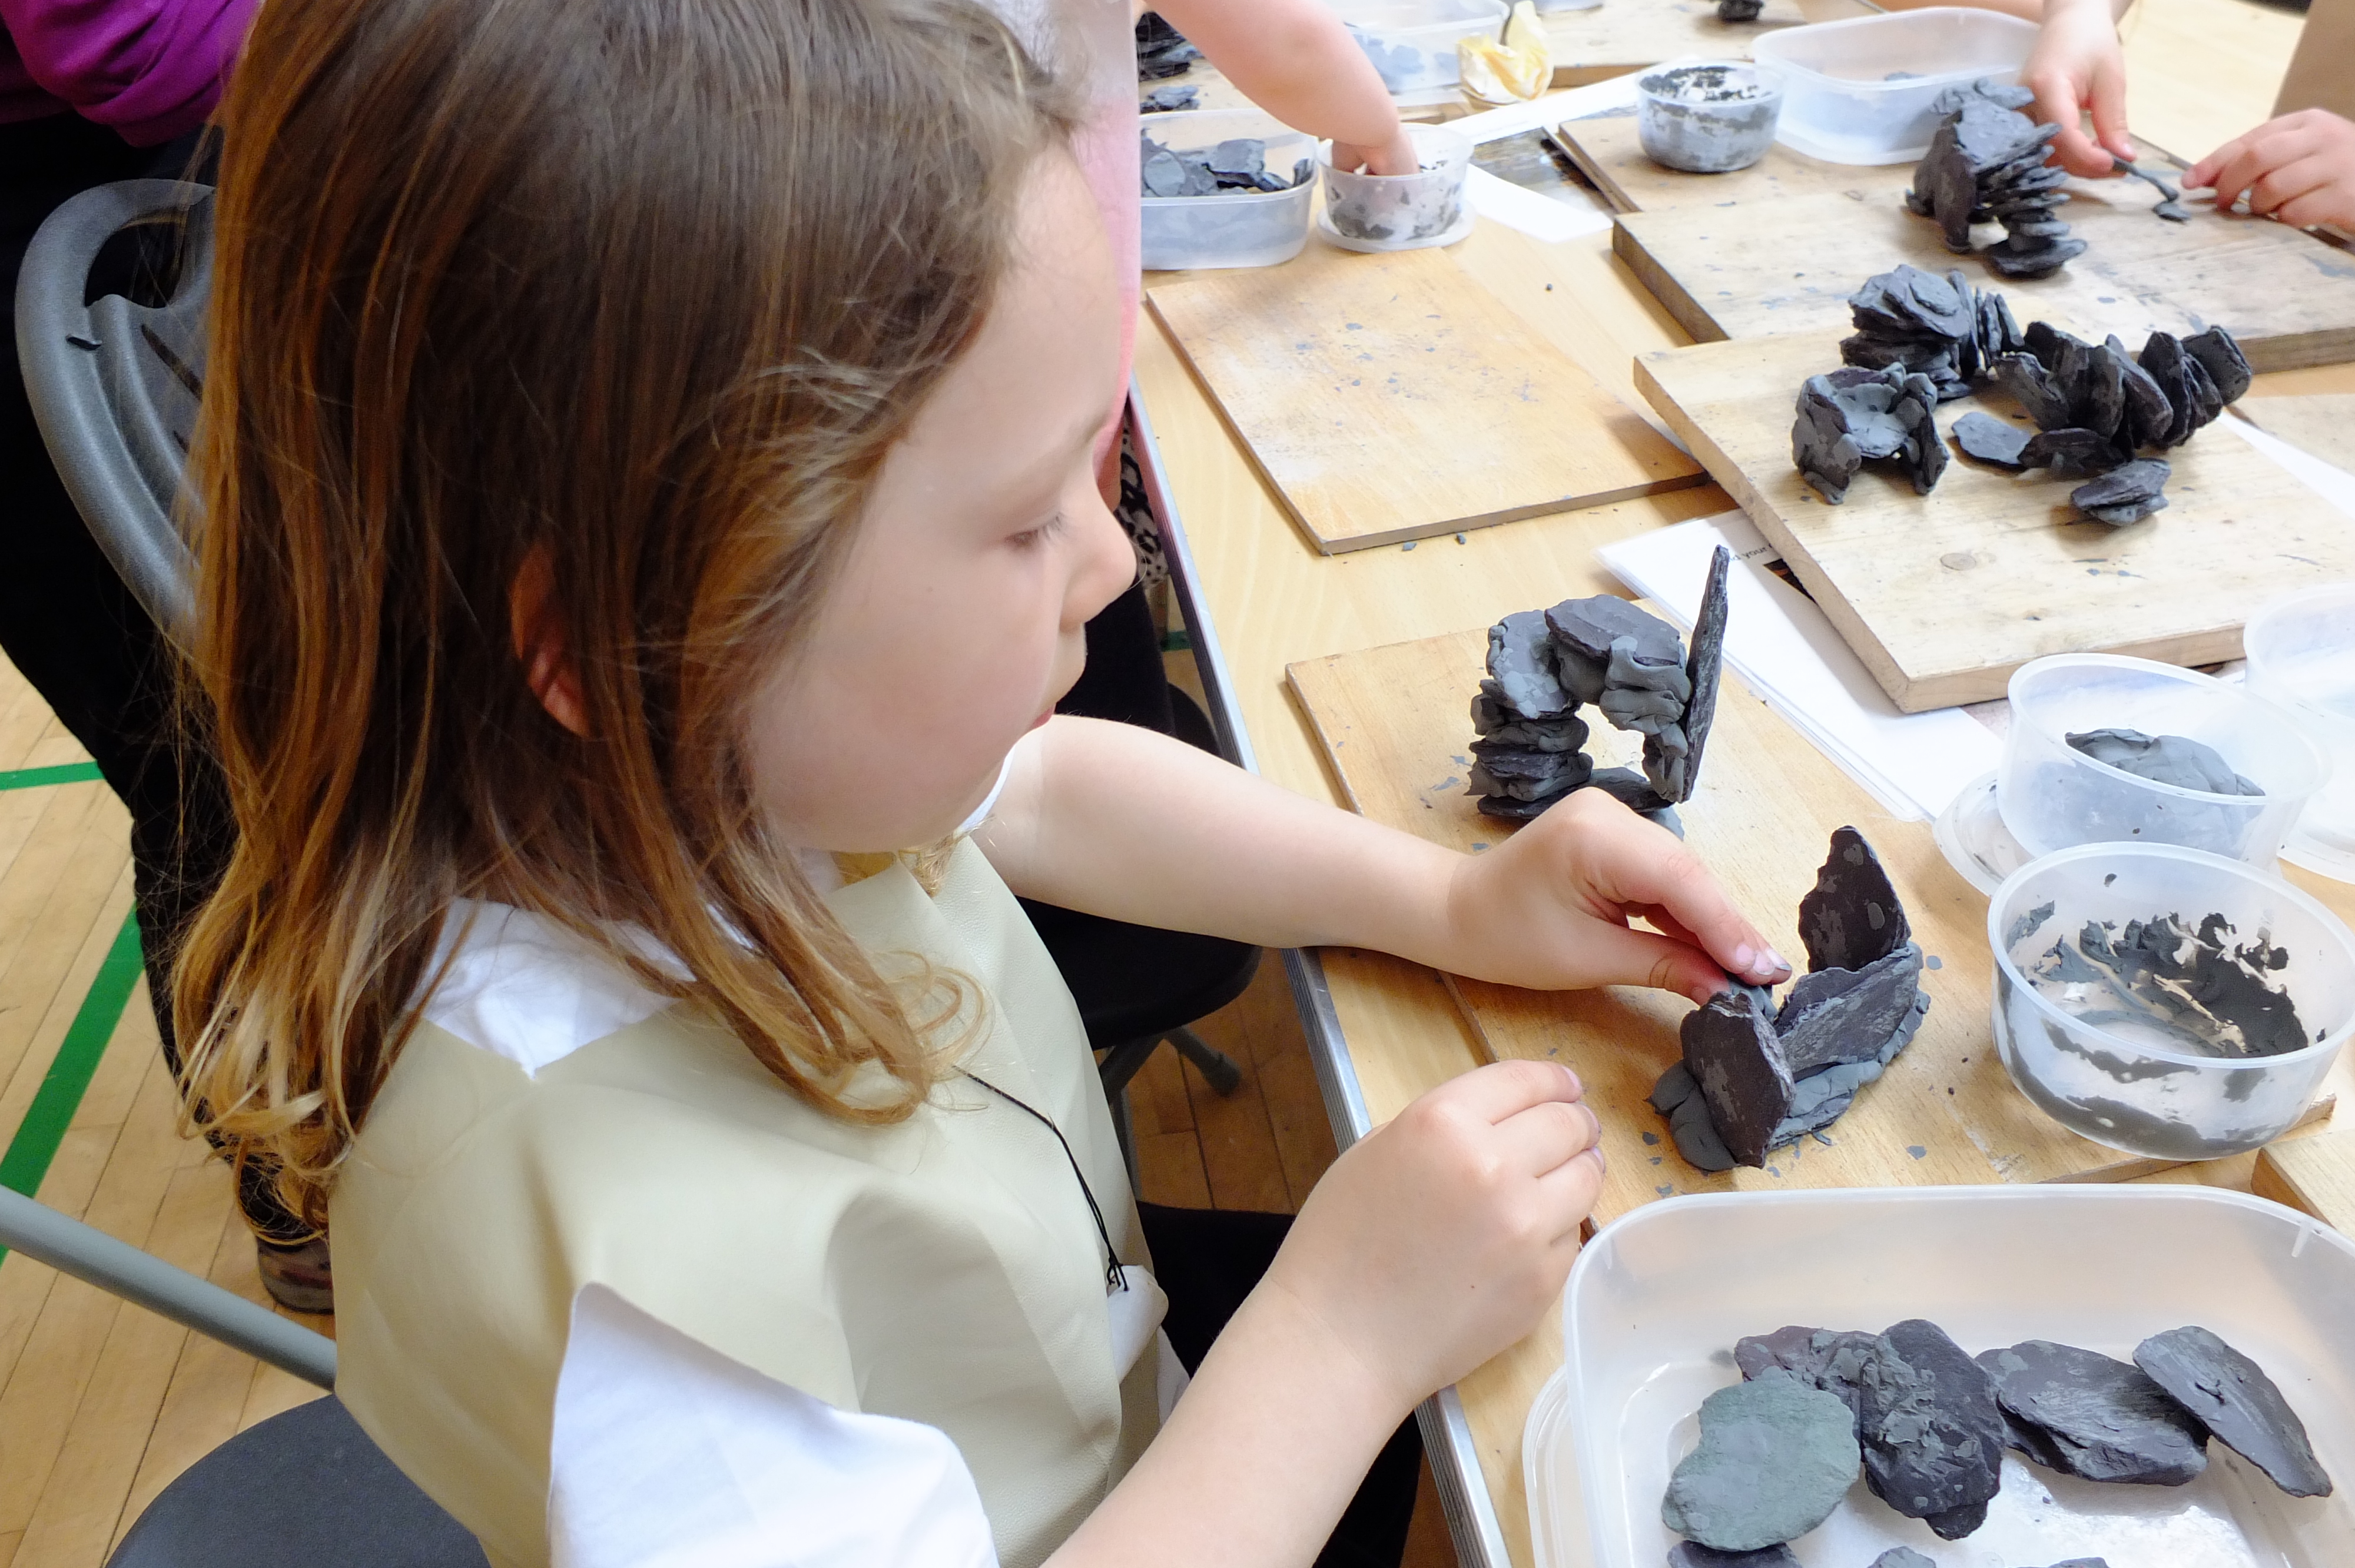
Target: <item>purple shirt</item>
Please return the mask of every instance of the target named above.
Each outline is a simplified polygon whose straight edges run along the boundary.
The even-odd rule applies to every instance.
[[[0,0],[0,122],[18,122],[69,111],[113,129],[133,145],[157,145],[201,123],[215,107],[258,0]]]

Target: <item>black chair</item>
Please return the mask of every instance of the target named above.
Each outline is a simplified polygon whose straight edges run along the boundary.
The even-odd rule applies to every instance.
[[[211,264],[209,186],[149,179],[92,188],[59,207],[34,238],[20,273],[14,313],[27,392],[53,461],[94,537],[159,626],[175,632],[188,623],[193,563],[171,517],[200,396]],[[144,1511],[107,1562],[111,1568],[485,1568],[486,1557],[470,1534],[408,1480],[331,1396],[291,1409],[233,1437],[168,1485]],[[333,1341],[22,1195],[0,1188],[0,1243],[330,1390],[336,1379]],[[149,306],[113,292],[85,302],[101,251],[127,238],[171,261],[160,272],[175,279],[169,299]]]
[[[1241,1069],[1233,1060],[1199,1039],[1188,1025],[1230,1003],[1246,991],[1260,963],[1261,948],[1226,939],[1133,925],[1027,900],[1023,904],[1076,1001],[1098,1065],[1134,1185],[1138,1171],[1127,1086],[1165,1041],[1195,1065],[1216,1094],[1229,1095],[1241,1084]],[[1134,587],[1087,626],[1089,668],[1058,711],[1154,727],[1215,755],[1219,749],[1211,724],[1198,705],[1167,681],[1144,591]]]

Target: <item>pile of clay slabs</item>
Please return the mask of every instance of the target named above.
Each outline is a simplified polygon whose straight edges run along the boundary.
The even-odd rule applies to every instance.
[[[1790,1324],[1877,1331],[1905,1318],[1930,1318],[1972,1353],[2036,1337],[2126,1357],[2145,1336],[2192,1323],[2209,1328],[2257,1360],[2304,1418],[2318,1457],[2341,1482],[2331,1498],[2292,1499],[2219,1443],[2200,1478],[2180,1488],[2092,1484],[2036,1468],[2011,1452],[1987,1524],[1964,1541],[1944,1542],[1874,1499],[1860,1480],[1827,1522],[1791,1544],[1804,1568],[1863,1568],[1891,1546],[1908,1545],[1945,1568],[2015,1568],[2103,1555],[2116,1568],[2336,1568],[2355,1535],[2355,1242],[2298,1213],[2232,1192],[2179,1186],[2026,1186],[1808,1191],[1688,1196],[1648,1205],[1607,1226],[1583,1251],[1564,1296],[1565,1368],[1537,1399],[1525,1433],[1524,1460],[1537,1568],[1661,1568],[1676,1539],[1660,1521],[1660,1504],[1671,1469],[1695,1442],[1698,1407],[1709,1393],[1740,1380],[1730,1351],[1737,1339]]]

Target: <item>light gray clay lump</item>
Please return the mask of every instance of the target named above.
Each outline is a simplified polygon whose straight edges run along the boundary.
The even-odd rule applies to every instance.
[[[1856,1478],[1860,1459],[1853,1415],[1847,1403],[1777,1369],[1713,1393],[1700,1406],[1700,1444],[1676,1466],[1662,1502],[1662,1519],[1669,1530],[1721,1551],[1752,1552],[1786,1542],[1817,1527],[1838,1506]]]
[[[2135,1363],[2221,1440],[2263,1470],[2283,1491],[2296,1497],[2329,1496],[2333,1484],[2314,1454],[2305,1427],[2275,1383],[2254,1361],[2204,1328],[2187,1326],[2151,1336],[2136,1348]]]
[[[2215,749],[2188,737],[2174,736],[2152,736],[2130,728],[2107,728],[2065,735],[2066,743],[2073,748],[2102,763],[2147,779],[2185,789],[2250,798],[2263,798],[2264,791],[2252,781],[2237,774]]]
[[[1985,412],[1973,410],[1957,418],[1951,430],[1960,450],[1975,460],[2016,471],[2024,468],[2019,456],[2030,439],[2030,432]]]

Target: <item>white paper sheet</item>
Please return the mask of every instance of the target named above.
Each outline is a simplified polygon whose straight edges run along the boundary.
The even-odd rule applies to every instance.
[[[1722,542],[1736,555],[1730,577],[1725,662],[1774,709],[1892,811],[1911,819],[1934,819],[1963,787],[1996,767],[2001,745],[1987,728],[1957,708],[1907,715],[1898,710],[1813,601],[1765,568],[1775,552],[1739,511],[1646,532],[1597,550],[1597,556],[1616,577],[1690,629],[1697,614],[1714,548]]]
[[[1476,145],[1544,126],[1549,128],[1568,120],[1587,117],[1634,105],[1637,101],[1636,80],[1641,72],[1632,72],[1624,76],[1541,96],[1536,100],[1476,113],[1446,123],[1445,129],[1465,135]]]
[[[1484,217],[1505,224],[1544,242],[1558,243],[1587,234],[1609,230],[1613,217],[1596,205],[1567,203],[1520,186],[1476,166],[1468,171],[1466,192],[1476,211]]]

